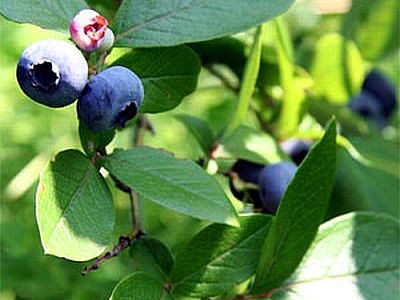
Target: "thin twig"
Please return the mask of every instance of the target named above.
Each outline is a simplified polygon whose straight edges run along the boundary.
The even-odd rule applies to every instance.
[[[203,66],[213,75],[219,79],[226,87],[236,93],[240,92],[239,91],[239,87],[233,83],[221,72],[212,65],[210,64],[204,64]]]
[[[130,198],[131,209],[132,225],[134,229],[134,234],[141,232],[142,232],[141,224],[140,219],[139,207],[139,203],[138,194],[134,191],[131,189],[129,194]]]
[[[154,135],[155,133],[154,129],[146,115],[141,114],[138,118],[136,125],[134,138],[133,143],[135,147],[143,145],[145,132],[148,131]]]
[[[94,263],[89,266],[85,267],[81,274],[82,276],[86,276],[87,275],[93,271],[99,268],[99,266],[108,260],[117,256],[124,250],[130,246],[134,240],[139,238],[144,233],[140,231],[136,231],[135,235],[127,236],[121,236],[120,235],[118,245],[114,246],[112,250],[107,252],[96,260]]]

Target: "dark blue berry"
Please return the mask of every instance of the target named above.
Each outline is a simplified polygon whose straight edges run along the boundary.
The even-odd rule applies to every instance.
[[[387,119],[395,109],[397,104],[396,95],[396,90],[394,86],[382,73],[377,70],[372,70],[366,77],[363,83],[362,88],[363,91],[366,91],[373,95],[380,105],[381,105],[384,117]]]
[[[123,128],[128,120],[133,119],[142,103],[144,96],[144,91],[142,83],[138,76],[128,68],[116,66],[104,70],[91,79],[82,93],[77,106],[78,117],[84,124],[87,127],[93,131],[98,132],[109,131],[116,128]]]
[[[256,208],[261,208],[261,203],[259,193],[256,189],[246,189],[246,191],[235,186],[235,176],[237,176],[242,182],[257,185],[259,177],[259,173],[260,173],[264,166],[259,164],[244,160],[239,160],[232,166],[231,170],[233,174],[230,178],[230,188],[233,194],[238,200],[243,200],[246,192],[250,196],[250,200]]]
[[[362,90],[360,94],[355,97],[350,101],[348,105],[350,109],[364,118],[374,123],[377,127],[382,128],[385,126],[387,121],[381,104],[377,98],[372,94],[365,90]]]
[[[258,183],[261,201],[265,212],[275,214],[278,207],[281,199],[285,192],[288,185],[292,179],[297,170],[297,166],[291,162],[282,162],[274,164],[265,166],[260,173],[259,179]]]
[[[295,139],[290,139],[285,141],[281,143],[281,147],[283,151],[289,155],[292,160],[296,165],[300,165],[310,150],[311,144],[300,139],[296,139],[294,138]]]
[[[232,170],[234,172],[239,176],[241,180],[251,183],[256,184],[258,183],[259,174],[262,169],[265,166],[244,160],[239,160],[233,165]]]
[[[21,88],[27,96],[39,103],[52,107],[62,107],[70,104],[77,99],[87,83],[88,67],[85,59],[79,50],[74,46],[66,42],[58,40],[44,40],[34,43],[25,49],[20,58],[17,67],[17,79]]]

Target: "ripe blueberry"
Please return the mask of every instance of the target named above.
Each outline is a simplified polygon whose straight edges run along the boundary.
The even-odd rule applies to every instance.
[[[387,119],[395,109],[397,103],[396,98],[396,90],[394,86],[388,80],[383,74],[376,70],[372,70],[366,77],[364,81],[362,86],[362,90],[368,92],[376,98],[382,108],[384,116]]]
[[[386,119],[384,111],[382,106],[378,99],[373,95],[366,90],[362,90],[360,94],[355,97],[350,101],[348,105],[350,109],[358,114],[363,117],[371,121],[376,124],[379,128],[383,128],[386,124]]]
[[[256,184],[258,183],[259,174],[263,167],[263,165],[257,164],[249,161],[243,160],[239,160],[233,165],[232,170],[233,172],[237,173],[241,180],[251,183]]]
[[[259,164],[244,160],[238,160],[231,169],[231,174],[229,184],[233,195],[239,200],[243,200],[245,196],[245,192],[247,192],[255,208],[261,208],[261,203],[258,190],[253,188],[249,188],[248,183],[255,185],[257,185],[260,173],[264,166]]]
[[[281,147],[284,152],[290,156],[292,160],[296,165],[300,165],[308,153],[309,150],[311,145],[303,140],[294,138],[285,141],[281,143]]]
[[[290,162],[281,162],[274,164],[265,166],[260,173],[258,182],[261,201],[265,212],[274,214],[277,209],[281,199],[285,192],[288,185],[296,172],[297,167],[294,163]]]
[[[77,108],[78,118],[87,127],[93,131],[98,132],[109,131],[116,128],[123,128],[127,121],[135,117],[138,110],[142,103],[144,96],[144,89],[141,81],[135,73],[125,67],[115,66],[104,70],[92,78],[84,89],[78,102]]]
[[[86,85],[88,73],[88,67],[84,57],[76,47],[66,42],[58,40],[43,40],[33,44],[24,50],[19,60],[17,67],[17,79],[20,86],[25,94],[37,102],[52,107],[62,107],[72,103],[77,99]]]

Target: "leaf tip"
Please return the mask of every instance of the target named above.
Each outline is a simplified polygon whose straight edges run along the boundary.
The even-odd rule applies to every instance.
[[[225,224],[235,227],[239,228],[240,227],[240,223],[236,215],[235,216],[231,216],[227,218],[224,222]]]

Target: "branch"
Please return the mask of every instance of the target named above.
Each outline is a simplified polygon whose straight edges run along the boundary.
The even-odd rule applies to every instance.
[[[205,63],[203,65],[209,72],[220,80],[227,88],[231,90],[235,93],[238,94],[239,92],[239,87],[233,83],[221,72],[216,68],[213,65]]]
[[[133,234],[136,235],[142,233],[143,233],[141,226],[139,208],[138,194],[134,191],[131,189],[129,194],[130,198],[131,210],[132,221],[132,225],[134,229]]]
[[[87,275],[93,271],[99,268],[99,266],[108,260],[117,256],[124,250],[130,246],[131,246],[134,240],[140,238],[144,233],[140,231],[138,231],[133,234],[135,235],[127,236],[121,236],[119,237],[119,241],[117,245],[113,247],[112,251],[107,252],[102,256],[97,259],[94,263],[89,266],[85,267],[81,274],[82,276],[86,276]]]
[[[144,135],[146,131],[147,131],[151,132],[154,136],[155,132],[154,129],[151,124],[147,116],[142,114],[138,116],[138,119],[136,125],[134,138],[133,143],[135,147],[143,145]]]

